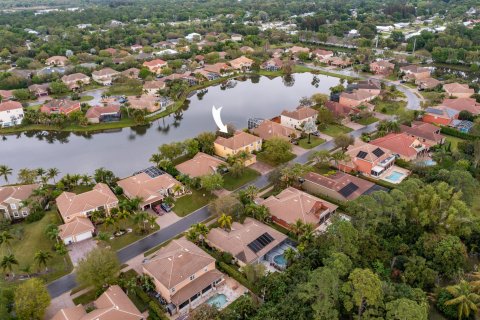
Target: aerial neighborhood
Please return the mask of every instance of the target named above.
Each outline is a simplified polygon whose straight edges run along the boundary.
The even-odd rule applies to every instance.
[[[262,2],[196,1],[81,2],[66,0],[6,2],[0,10],[0,269],[0,319],[114,320],[383,319],[476,319],[479,315],[480,159],[480,6],[472,1],[440,2],[345,1],[340,4],[308,4],[295,0],[281,6],[277,0]]]

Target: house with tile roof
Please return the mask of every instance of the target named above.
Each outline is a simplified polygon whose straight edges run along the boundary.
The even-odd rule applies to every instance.
[[[325,108],[329,110],[333,114],[336,119],[341,119],[342,124],[344,124],[350,122],[350,117],[361,112],[360,111],[359,109],[344,105],[338,102],[329,100],[325,102]]]
[[[206,175],[210,175],[216,173],[219,167],[227,165],[226,162],[216,157],[200,152],[198,152],[193,158],[182,163],[177,165],[176,168],[179,172],[192,178],[201,177]]]
[[[403,79],[406,81],[424,79],[430,77],[430,70],[427,68],[422,67],[415,65],[406,65],[408,66],[403,66],[399,68],[400,72],[402,72],[404,75]]]
[[[61,80],[70,90],[74,90],[79,88],[90,83],[90,77],[84,74],[80,73],[72,73],[74,74],[64,75],[61,79]]]
[[[261,69],[263,69],[269,71],[276,71],[281,70],[284,64],[282,59],[278,58],[272,58],[268,60],[261,64]]]
[[[29,90],[31,94],[35,95],[37,98],[45,96],[48,96],[49,92],[48,92],[50,85],[50,83],[46,83],[42,84],[34,84],[29,86],[28,89]]]
[[[385,136],[370,141],[370,144],[389,150],[402,159],[406,161],[410,161],[415,160],[427,154],[429,147],[416,138],[409,135],[405,133],[390,133]]]
[[[455,110],[443,105],[435,107],[427,107],[424,111],[422,117],[422,121],[425,122],[440,125],[444,125],[448,126],[453,120],[458,119],[459,111]]]
[[[231,254],[239,265],[242,266],[249,264],[261,263],[269,253],[283,244],[288,237],[282,233],[263,223],[254,219],[247,217],[243,223],[233,222],[231,227],[228,231],[218,227],[211,229],[206,238],[206,242],[212,247],[222,252],[227,252]]]
[[[480,113],[480,103],[478,103],[475,99],[471,98],[459,98],[455,99],[445,99],[442,103],[441,105],[459,112],[463,111],[467,111],[474,115],[479,115]]]
[[[214,142],[214,146],[215,154],[220,157],[226,159],[231,156],[244,152],[250,154],[255,151],[261,151],[262,145],[262,139],[254,135],[241,131],[237,131],[232,137],[226,138],[220,136],[216,138]],[[249,159],[245,163],[247,166],[256,162],[256,158],[255,155],[251,155]]]
[[[29,199],[33,193],[33,191],[40,186],[36,184],[31,184],[29,185],[24,185],[6,186],[0,187],[0,215],[3,215],[5,219],[14,220],[24,218],[28,216],[31,210],[26,206],[23,205],[23,201]]]
[[[111,68],[103,68],[103,69],[96,71],[92,72],[92,79],[96,82],[105,86],[112,85],[113,81],[121,74],[119,72]]]
[[[143,264],[143,273],[153,278],[156,290],[163,298],[167,303],[167,310],[171,315],[186,309],[193,303],[213,290],[224,281],[224,275],[215,268],[215,259],[191,242],[181,237],[181,239],[173,240],[167,245],[156,252],[153,257]]]
[[[302,221],[303,223],[312,224],[316,230],[324,230],[332,214],[336,212],[337,206],[329,202],[316,197],[305,192],[292,187],[289,187],[275,196],[271,196],[263,200],[256,200],[257,203],[261,205],[265,205],[269,210],[272,217],[272,221],[280,225],[285,228],[290,229],[293,224],[298,220]]]
[[[368,90],[354,90],[351,92],[343,92],[340,94],[339,101],[340,104],[354,108],[362,105],[366,105],[369,102],[376,98],[378,95],[377,93],[366,91]]]
[[[322,175],[314,172],[310,172],[303,176],[302,189],[311,194],[320,195],[324,195],[340,201],[349,201],[354,200],[362,195],[367,195],[375,191],[385,190],[385,189],[371,182],[349,174],[338,171],[334,173]]]
[[[115,320],[119,319],[124,320],[145,320],[146,318],[137,308],[130,299],[118,285],[111,286],[93,302],[93,310],[87,313],[83,305],[78,305],[73,307],[63,308],[58,311],[51,320]]]
[[[161,59],[155,59],[153,60],[144,62],[143,65],[145,67],[151,72],[156,74],[160,74],[163,69],[164,68],[168,66],[167,62]]]
[[[88,217],[75,216],[71,221],[65,224],[59,226],[59,233],[58,235],[63,242],[67,245],[89,239],[93,237],[95,231],[95,227]]]
[[[264,140],[268,140],[274,138],[280,138],[285,140],[290,141],[295,138],[300,138],[301,132],[297,130],[290,127],[285,126],[279,123],[270,120],[266,120],[262,122],[257,126],[250,131]]]
[[[313,51],[312,54],[315,58],[321,61],[322,60],[327,59],[333,57],[334,53],[333,51],[320,49],[317,49]]]
[[[121,76],[132,79],[139,79],[139,75],[140,71],[138,68],[130,68],[121,72]]]
[[[10,100],[14,98],[13,91],[14,90],[0,90],[0,102]]]
[[[182,196],[186,191],[184,186],[170,175],[166,173],[163,173],[157,176],[153,177],[143,171],[130,177],[118,181],[118,185],[122,188],[125,196],[130,199],[137,198],[141,198],[140,209],[145,210],[151,208],[160,203],[168,196]]]
[[[156,96],[160,95],[158,94],[159,90],[161,90],[165,89],[166,85],[165,81],[162,79],[163,80],[159,80],[145,81],[145,82],[143,86],[143,92],[147,95]]]
[[[341,161],[335,164],[339,170],[346,172],[359,172],[367,176],[378,177],[388,169],[394,165],[396,158],[390,150],[368,143],[363,142],[359,139],[357,139],[354,144],[349,146],[346,152],[349,157],[349,161]]]
[[[105,105],[99,105],[90,107],[87,111],[85,115],[89,123],[93,123],[108,122],[117,121],[121,119],[121,113],[120,106],[116,104],[107,104]]]
[[[318,111],[312,108],[308,107],[300,107],[292,111],[285,110],[281,113],[280,118],[280,123],[285,126],[295,129],[300,129],[306,122],[311,121],[316,121],[318,115]]]
[[[436,88],[441,85],[441,81],[438,80],[434,78],[428,77],[427,78],[419,79],[415,81],[415,82],[420,90],[431,90]]]
[[[61,114],[68,115],[74,112],[81,111],[81,104],[79,101],[75,101],[68,99],[52,99],[43,104],[40,108],[40,111],[47,114]]]
[[[45,64],[49,66],[65,66],[68,62],[68,58],[64,56],[53,56],[47,59],[46,58]]]
[[[469,88],[468,84],[453,83],[443,84],[443,88],[446,93],[448,97],[466,98],[470,98],[475,92],[474,89]]]
[[[16,101],[6,101],[0,103],[0,128],[10,127],[16,125],[21,124],[24,117],[24,113],[22,104]]]
[[[396,66],[392,63],[388,61],[384,60],[378,60],[380,61],[375,61],[371,63],[370,63],[369,67],[371,72],[378,75],[388,75],[392,73],[395,67]]]
[[[254,62],[253,60],[243,56],[240,57],[230,61],[229,63],[232,68],[239,71],[245,72],[250,70]]]
[[[414,121],[410,126],[404,125],[400,125],[400,131],[409,135],[417,139],[425,144],[430,147],[441,144],[445,143],[445,138],[440,132],[441,128],[432,124],[420,121]]]

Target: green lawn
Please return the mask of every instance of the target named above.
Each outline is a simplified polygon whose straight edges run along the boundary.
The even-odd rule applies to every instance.
[[[118,222],[121,229],[125,229],[130,228],[134,230],[119,237],[115,237],[113,240],[108,240],[108,244],[110,245],[113,250],[118,250],[130,244],[143,238],[149,234],[159,230],[159,227],[156,223],[153,228],[149,228],[147,233],[141,233],[137,230],[139,226],[133,222],[133,217],[127,220]],[[97,226],[98,232],[104,232],[112,236],[115,231],[115,226],[107,226],[104,224]]]
[[[227,174],[223,176],[224,178],[224,188],[230,191],[231,191],[235,190],[258,177],[260,174],[256,171],[252,169],[248,168],[246,168],[244,173],[239,177],[235,177],[230,173]]]
[[[388,101],[376,100],[375,103],[375,111],[386,114],[391,115],[396,115],[404,109],[407,103],[404,101]]]
[[[332,137],[335,137],[342,134],[346,134],[352,131],[352,129],[342,125],[338,124],[328,124],[326,128],[319,130],[321,132]]]
[[[263,162],[272,166],[277,166],[281,164],[285,163],[295,158],[296,157],[295,154],[294,154],[290,152],[290,154],[286,155],[284,161],[273,161],[267,157],[265,151],[264,151],[257,153],[257,160]]]
[[[45,229],[49,224],[53,224],[57,225],[61,223],[60,217],[56,211],[53,210],[46,213],[44,217],[39,221],[31,223],[22,222],[11,226],[9,232],[14,238],[11,244],[11,250],[19,264],[13,269],[16,274],[24,273],[18,270],[30,265],[31,272],[37,272],[38,268],[34,260],[35,253],[41,250],[52,253],[52,258],[48,263],[49,274],[40,276],[48,282],[71,272],[72,266],[68,255],[65,256],[67,264],[66,265],[63,257],[55,253],[53,249],[55,241],[48,239],[45,233]],[[41,271],[44,271],[43,266]]]
[[[450,136],[445,136],[446,140],[447,143],[451,143],[451,151],[457,151],[458,147],[458,143],[463,141],[465,141],[461,139],[456,137]]]
[[[325,142],[325,140],[318,138],[314,136],[311,136],[310,142],[312,143],[308,144],[308,137],[301,139],[298,141],[299,143],[298,145],[302,148],[307,149],[311,149]]]
[[[82,102],[87,102],[93,100],[94,98],[93,96],[85,95],[86,96],[81,96],[79,101]]]
[[[178,216],[183,217],[202,207],[206,205],[216,197],[212,194],[203,190],[192,190],[192,194],[184,196],[180,198],[176,199],[175,204],[173,210]]]
[[[93,289],[89,291],[88,291],[81,295],[73,299],[72,299],[75,305],[81,304],[84,305],[89,303],[96,299],[96,291],[97,290]]]
[[[363,125],[369,125],[378,121],[380,120],[375,117],[371,116],[371,117],[364,118],[354,121],[357,123]]]

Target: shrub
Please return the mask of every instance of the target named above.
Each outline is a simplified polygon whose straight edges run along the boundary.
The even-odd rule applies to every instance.
[[[29,223],[35,222],[40,220],[45,216],[45,212],[43,211],[36,211],[31,213],[26,217],[25,221]]]
[[[447,135],[448,135],[462,139],[467,140],[474,140],[480,138],[470,134],[458,131],[458,130],[448,127],[442,127],[441,129],[441,133]]]
[[[445,305],[445,302],[452,299],[454,297],[444,289],[440,289],[442,290],[438,293],[436,306],[437,308],[446,318],[451,319],[457,319],[458,314],[457,312],[457,308],[454,306],[449,306]]]
[[[248,281],[244,275],[244,274],[239,271],[234,267],[230,265],[220,261],[217,261],[217,266],[219,270],[224,272],[252,291],[255,292],[255,289],[253,285]]]
[[[163,309],[161,308],[157,302],[152,300],[152,301],[149,302],[149,311],[150,317],[151,315],[153,319],[165,320],[168,320],[168,318],[165,313]]]

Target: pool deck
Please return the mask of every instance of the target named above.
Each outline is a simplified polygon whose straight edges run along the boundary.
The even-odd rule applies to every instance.
[[[383,173],[381,174],[379,178],[384,181],[395,184],[399,184],[411,174],[411,171],[408,170],[400,167],[396,165],[393,165],[393,166]],[[387,179],[387,177],[391,175],[395,171],[400,173],[403,175],[399,180],[395,181]]]

